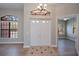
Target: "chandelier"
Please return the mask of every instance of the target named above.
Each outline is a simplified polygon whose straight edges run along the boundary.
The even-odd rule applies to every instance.
[[[38,8],[35,8],[35,9],[31,11],[31,15],[42,15],[47,16],[45,15],[50,15],[50,13],[47,9],[47,4],[40,4],[36,7]]]

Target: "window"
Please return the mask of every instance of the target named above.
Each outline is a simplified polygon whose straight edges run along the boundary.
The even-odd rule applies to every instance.
[[[7,15],[2,17],[1,16],[0,25],[0,37],[3,38],[18,38],[18,21],[17,23],[18,19],[16,16],[11,15]]]

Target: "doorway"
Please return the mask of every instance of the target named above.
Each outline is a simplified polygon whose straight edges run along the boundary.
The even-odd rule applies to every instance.
[[[76,17],[72,16],[67,16],[69,17],[62,17],[57,20],[57,35],[58,47],[59,55],[70,56],[78,55],[77,54],[75,47],[76,31],[76,25],[77,27],[76,22],[77,24],[76,19]]]

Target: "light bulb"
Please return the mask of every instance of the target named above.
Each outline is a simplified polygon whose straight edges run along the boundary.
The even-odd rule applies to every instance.
[[[42,23],[45,23],[45,21],[42,21]]]
[[[47,4],[44,4],[45,7],[47,7]]]
[[[44,4],[44,9],[47,9],[47,4]]]
[[[39,23],[39,21],[35,21],[38,23]]]
[[[64,22],[65,21],[68,19],[64,18]]]
[[[64,18],[64,21],[66,21],[70,18]]]
[[[42,6],[42,4],[39,4],[39,6]]]
[[[35,21],[32,21],[32,23],[35,23]]]
[[[47,22],[48,24],[48,21]]]
[[[40,9],[40,6],[38,6],[36,7]]]

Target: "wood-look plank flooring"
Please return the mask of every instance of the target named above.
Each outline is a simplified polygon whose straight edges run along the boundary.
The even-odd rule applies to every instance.
[[[77,56],[78,55],[75,48],[75,42],[71,40],[67,39],[58,39],[58,52],[60,56]]]
[[[77,54],[75,50],[75,46],[74,42],[69,40],[63,39],[59,39],[58,42],[58,48],[54,48],[53,46],[53,48],[48,46],[41,46],[43,47],[40,46],[28,48],[23,48],[23,44],[0,44],[0,56],[76,56]]]

